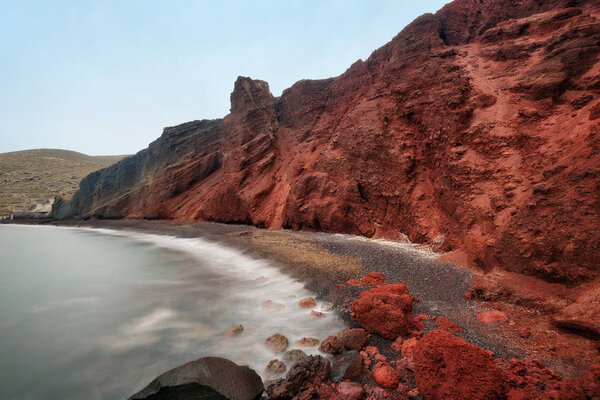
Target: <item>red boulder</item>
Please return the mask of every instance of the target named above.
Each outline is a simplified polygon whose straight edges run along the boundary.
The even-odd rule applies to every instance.
[[[406,288],[406,283],[400,283],[389,285],[381,286],[362,293],[359,299],[355,300],[351,307],[351,312],[352,318],[368,331],[378,334],[388,339],[393,340],[400,336],[406,336],[411,330],[415,328],[415,322],[412,315],[412,299]]]
[[[361,279],[362,283],[369,286],[376,286],[385,284],[387,281],[385,277],[382,273],[378,272],[369,272],[366,276]]]
[[[442,399],[467,400],[492,400],[505,398],[504,389],[504,378],[503,374],[489,353],[479,347],[469,343],[464,339],[457,337],[446,331],[437,330],[428,333],[416,343],[412,351],[415,367],[415,376],[417,385],[424,397],[431,400]]]

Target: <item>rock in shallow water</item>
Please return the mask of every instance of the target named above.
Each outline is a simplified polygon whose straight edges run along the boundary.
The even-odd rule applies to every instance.
[[[272,352],[276,354],[276,353],[280,353],[286,350],[289,344],[288,339],[284,336],[280,334],[274,334],[266,339],[265,342],[266,347]]]
[[[224,399],[237,400],[256,400],[263,391],[263,382],[259,375],[253,370],[245,366],[239,366],[231,361],[217,357],[206,357],[198,360],[186,363],[161,375],[139,392],[130,397],[129,400],[183,400],[199,398],[204,400],[220,400]]]

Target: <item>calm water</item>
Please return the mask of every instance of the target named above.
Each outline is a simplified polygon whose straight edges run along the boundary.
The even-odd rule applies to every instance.
[[[323,339],[344,326],[331,312],[322,320],[311,320],[307,311],[295,305],[300,298],[310,295],[301,284],[282,274],[267,262],[250,258],[236,251],[199,239],[188,239],[104,230],[6,225],[0,225],[0,399],[123,399],[139,390],[159,374],[182,363],[208,355],[219,355],[252,367],[262,374],[268,361],[274,357],[261,346],[265,338],[276,332],[286,335],[292,344],[305,335]],[[225,332],[234,324],[244,324],[245,332],[237,338],[227,338]],[[270,300],[286,305],[282,311],[266,311],[261,308],[262,301]]]

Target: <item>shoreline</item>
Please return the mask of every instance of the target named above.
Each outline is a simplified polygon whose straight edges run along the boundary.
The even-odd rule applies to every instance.
[[[343,234],[333,234],[314,232],[294,232],[286,230],[271,231],[249,226],[207,222],[179,223],[161,220],[124,220],[46,221],[11,221],[18,224],[97,228],[104,228],[190,238],[198,237],[234,248],[249,256],[268,260],[283,272],[300,281],[321,301],[331,302],[344,323],[351,327],[359,327],[350,317],[350,305],[366,287],[347,285],[346,280],[358,279],[370,272],[383,272],[389,283],[406,282],[411,295],[419,299],[413,306],[415,315],[426,314],[431,318],[424,321],[426,332],[437,327],[431,317],[440,316],[447,317],[463,329],[457,336],[494,353],[495,357],[506,359],[535,357],[564,377],[576,377],[584,374],[592,360],[580,360],[557,356],[553,357],[552,351],[540,352],[518,336],[519,326],[512,321],[504,326],[486,325],[477,320],[477,314],[494,308],[506,309],[503,304],[465,300],[475,275],[472,271],[442,260],[440,256],[425,248],[410,243],[367,238]],[[368,344],[378,347],[383,355],[392,357],[397,353],[390,346],[391,342],[373,335]],[[577,343],[588,339],[570,338]]]

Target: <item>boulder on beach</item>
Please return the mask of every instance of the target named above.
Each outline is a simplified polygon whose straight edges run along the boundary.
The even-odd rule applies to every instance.
[[[276,333],[265,340],[265,344],[268,349],[272,352],[276,354],[276,353],[280,353],[286,350],[289,344],[288,339],[284,336],[280,334]]]
[[[269,400],[289,400],[298,398],[302,398],[302,392],[306,392],[317,395],[317,398],[333,398],[329,395],[321,395],[321,393],[328,388],[331,390],[330,386],[323,384],[328,380],[331,370],[330,362],[320,356],[306,356],[299,360],[298,363],[289,370],[285,378],[280,379],[270,384],[266,389],[269,395]],[[314,397],[305,397],[308,398],[316,398]]]
[[[362,283],[368,286],[376,286],[385,284],[387,281],[385,277],[382,273],[378,272],[370,272],[360,280]]]
[[[367,341],[367,333],[364,329],[358,328],[349,328],[343,331],[342,331],[337,334],[343,345],[347,350],[355,350],[359,351],[364,347]]]
[[[259,375],[253,370],[245,366],[240,366],[226,359],[217,357],[206,357],[198,360],[186,363],[161,375],[139,392],[130,397],[129,400],[184,400],[192,398],[211,400],[255,400],[263,392],[263,383]]]
[[[382,387],[392,389],[398,387],[400,380],[400,373],[394,368],[385,362],[378,362],[373,369],[373,376],[376,382]]]
[[[363,363],[362,358],[358,351],[353,350],[343,353],[334,359],[331,368],[330,378],[332,382],[340,382],[344,380],[351,380],[360,376],[362,372]]]
[[[378,287],[362,293],[359,299],[355,300],[351,307],[351,317],[364,328],[370,332],[378,334],[383,337],[394,341],[398,336],[406,336],[412,330],[417,327],[412,315],[412,298],[409,294],[405,283],[397,283]]]
[[[335,335],[333,335],[324,340],[319,348],[319,350],[326,353],[335,354],[339,354],[344,351],[344,347],[342,341]]]
[[[475,345],[469,343],[464,339],[443,330],[436,330],[428,333],[422,338],[417,341],[412,350],[415,367],[415,377],[417,385],[426,399],[484,400],[503,399],[505,394],[503,374],[489,352]]]
[[[358,400],[362,398],[364,390],[361,384],[357,382],[342,382],[337,386],[338,396],[346,400]]]

